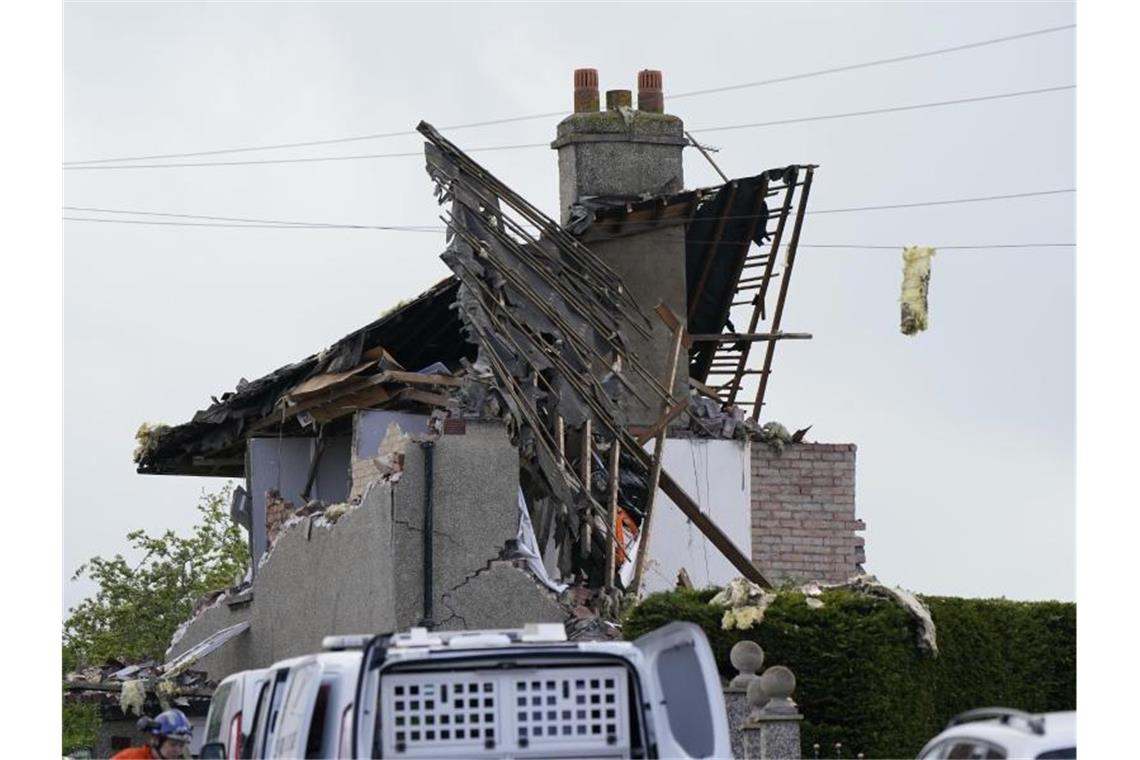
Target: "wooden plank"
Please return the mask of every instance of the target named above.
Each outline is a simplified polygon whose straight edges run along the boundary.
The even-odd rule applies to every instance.
[[[388,401],[392,398],[392,394],[386,387],[377,386],[357,391],[337,399],[323,406],[311,409],[308,413],[319,423],[325,423],[356,412],[361,409],[371,407]]]
[[[621,446],[620,439],[615,439],[611,445],[610,474],[610,485],[608,505],[608,522],[609,529],[606,544],[606,565],[605,588],[613,588],[615,572],[617,531],[617,507],[619,491],[620,463],[620,456]]]
[[[303,412],[320,409],[336,404],[345,407],[353,403],[372,405],[385,401],[393,393],[382,389],[371,390],[377,386],[397,383],[432,386],[459,386],[464,381],[460,378],[443,375],[423,375],[416,373],[391,370],[365,377],[352,377],[322,391],[318,391],[305,400],[288,408],[283,412],[278,408],[250,427],[249,432],[254,433],[281,423]],[[421,396],[403,396],[409,399],[435,406],[447,406],[447,396],[416,390]],[[330,414],[333,409],[320,412],[312,411],[314,419],[334,419],[355,410],[342,409]]]
[[[560,415],[556,415],[555,420],[555,439],[559,456],[559,466],[565,468],[566,464],[565,449],[565,425],[564,418]]]
[[[590,501],[591,487],[591,457],[592,445],[591,420],[587,418],[582,429],[580,460],[580,474],[582,485],[587,495],[587,501]],[[588,557],[592,548],[592,517],[588,507],[585,511],[585,518],[580,537],[584,557]]]
[[[300,413],[326,405],[362,390],[381,384],[384,380],[383,374],[346,381],[313,398],[287,408],[283,411],[276,408],[249,428],[249,433],[254,433],[284,422]]]
[[[331,390],[336,386],[354,377],[374,365],[374,362],[367,362],[347,371],[336,373],[328,373],[311,377],[303,381],[283,395],[298,399],[325,391]]]
[[[811,333],[794,333],[770,332],[768,333],[732,333],[710,334],[694,334],[690,336],[693,343],[727,343],[744,341],[749,342],[759,342],[763,341],[792,339],[801,340],[807,340],[813,338]]]
[[[680,320],[670,308],[663,302],[659,302],[655,308],[655,311],[671,332],[675,332],[679,328],[683,326]],[[682,344],[688,351],[692,346],[692,341],[688,335],[683,335],[682,340]]]
[[[433,393],[413,388],[406,388],[401,390],[394,396],[394,400],[410,400],[420,402],[428,405],[446,408],[450,401],[449,397],[441,394]]]
[[[685,398],[670,405],[662,416],[654,425],[637,437],[638,444],[642,445],[658,436],[658,434],[662,433],[671,421],[688,408],[689,404],[689,399]]]
[[[694,378],[689,378],[689,386],[697,391],[702,395],[719,402],[724,401],[719,396],[716,389]]]
[[[693,524],[698,528],[746,579],[764,588],[772,588],[772,585],[746,556],[738,548],[710,517],[701,511],[699,506],[666,471],[662,470],[660,474],[661,489],[678,507]]]
[[[655,433],[655,443],[644,515],[640,531],[640,539],[631,582],[631,591],[635,596],[639,593],[650,542],[650,534],[654,512],[655,500],[661,469],[666,421]],[[678,321],[674,328],[667,379],[667,385],[672,388],[676,375],[684,332],[683,328]],[[639,437],[638,444],[643,445]],[[688,397],[683,400],[688,404]],[[668,417],[668,410],[664,416]]]
[[[404,371],[388,370],[381,374],[391,381],[395,381],[418,385],[450,386],[455,387],[461,386],[464,382],[462,378],[447,375],[431,374],[422,374]]]

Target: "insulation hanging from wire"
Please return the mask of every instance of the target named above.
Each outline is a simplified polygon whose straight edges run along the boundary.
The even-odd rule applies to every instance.
[[[901,332],[905,335],[914,335],[927,329],[928,325],[928,294],[931,271],[931,259],[935,253],[935,248],[923,246],[909,246],[903,250],[903,280],[900,300],[901,306]]]

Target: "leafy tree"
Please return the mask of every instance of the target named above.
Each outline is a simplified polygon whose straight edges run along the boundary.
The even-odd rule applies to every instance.
[[[87,576],[99,585],[96,593],[71,610],[63,628],[64,663],[98,665],[112,657],[129,663],[153,658],[161,662],[176,627],[190,616],[194,602],[207,593],[230,587],[248,566],[248,550],[243,531],[229,519],[227,508],[231,491],[229,485],[214,494],[203,493],[198,509],[203,518],[189,536],[180,536],[169,530],[155,537],[140,529],[126,535],[132,547],[142,552],[143,560],[132,567],[120,553],[111,558],[94,557],[78,568],[72,580]]]
[[[80,749],[94,750],[98,739],[99,728],[101,721],[99,709],[95,704],[64,704],[62,711],[62,751],[66,754]]]

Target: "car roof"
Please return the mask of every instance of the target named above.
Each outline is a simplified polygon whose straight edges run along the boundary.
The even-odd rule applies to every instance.
[[[1037,750],[1044,750],[1074,746],[1076,742],[1076,711],[1036,714],[1029,716],[1043,722],[1043,732],[1039,734],[1033,731],[1022,721],[1015,719],[1004,723],[998,718],[979,720],[951,726],[932,739],[926,746],[948,739],[960,737],[987,740],[1008,747],[1031,747]]]

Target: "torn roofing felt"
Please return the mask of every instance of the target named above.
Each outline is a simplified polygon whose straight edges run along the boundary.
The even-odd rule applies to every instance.
[[[190,421],[165,430],[149,442],[138,458],[139,473],[243,476],[246,439],[251,427],[275,411],[283,396],[303,381],[332,373],[350,373],[382,348],[402,366],[415,370],[439,361],[453,369],[459,367],[463,359],[474,355],[473,347],[464,341],[452,309],[458,288],[458,280],[449,277],[365,326],[350,333],[319,353],[280,368],[254,381],[240,380],[235,391],[224,394],[206,409],[195,414]]]
[[[736,326],[728,324],[730,311],[738,297],[762,300],[774,275],[768,243],[774,231],[786,222],[792,197],[788,194],[771,209],[767,199],[798,183],[803,166],[793,165],[771,169],[754,176],[734,179],[721,186],[641,198],[585,197],[572,207],[568,226],[586,243],[645,233],[666,225],[685,224],[686,249],[687,332],[694,335],[737,332]],[[690,351],[690,378],[706,382],[715,355],[715,344],[695,342]]]

